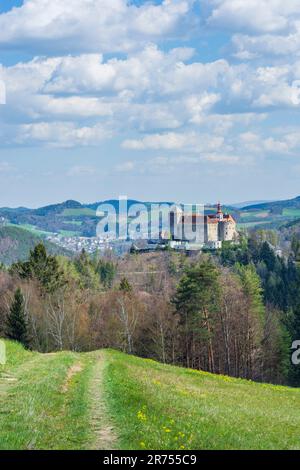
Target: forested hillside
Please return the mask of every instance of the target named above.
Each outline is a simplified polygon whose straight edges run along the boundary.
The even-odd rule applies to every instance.
[[[92,257],[83,252],[74,259],[48,254],[42,243],[31,250],[28,260],[15,263],[8,269],[3,268],[0,274],[0,335],[21,341],[28,347],[43,352],[63,350],[87,351],[104,348],[110,348],[171,364],[265,382],[300,385],[299,369],[290,363],[292,340],[300,338],[300,274],[293,251],[286,257],[278,257],[271,242],[274,235],[270,231],[242,239],[239,246],[224,245],[223,250],[214,254],[204,253],[190,255],[168,251],[146,254],[129,254],[119,258],[110,255]],[[22,326],[20,330],[13,328],[16,323]]]
[[[36,235],[29,231],[15,226],[7,226],[1,227],[0,225],[0,262],[6,265],[10,265],[19,260],[25,260],[29,257],[30,250],[34,248],[39,242],[43,240],[40,236]],[[69,254],[68,251],[45,240],[45,245],[50,254]]]

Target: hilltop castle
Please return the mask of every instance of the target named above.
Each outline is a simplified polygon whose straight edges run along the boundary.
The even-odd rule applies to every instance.
[[[236,222],[234,218],[229,214],[223,214],[220,203],[218,203],[217,208],[217,214],[210,214],[204,217],[204,241],[206,244],[227,241],[232,241],[236,240],[238,236],[236,226]]]
[[[196,215],[183,215],[181,211],[178,211],[171,213],[170,227],[171,227],[171,237],[172,239],[171,246],[177,247],[180,243],[187,241],[182,239],[181,234],[182,230],[182,226],[187,227],[191,230],[196,223],[202,224],[203,230],[203,245],[208,248],[215,249],[221,248],[223,241],[234,241],[238,239],[238,234],[235,220],[232,215],[223,213],[220,202],[218,204],[216,213],[202,216]]]

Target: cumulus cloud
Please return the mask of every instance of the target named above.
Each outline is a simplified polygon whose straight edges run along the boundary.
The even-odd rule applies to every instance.
[[[182,149],[189,139],[187,135],[178,134],[174,133],[168,133],[166,134],[157,134],[145,136],[144,138],[137,140],[125,140],[122,145],[125,149],[135,150],[156,149]]]
[[[207,23],[217,26],[227,27],[231,30],[247,30],[253,32],[267,33],[268,32],[281,32],[287,30],[294,21],[296,17],[300,17],[300,5],[298,0],[267,0],[208,0],[212,7],[212,11]]]
[[[273,34],[265,34],[254,36],[239,34],[233,34],[232,41],[235,51],[234,55],[241,60],[250,60],[258,58],[262,56],[286,56],[290,54],[299,56],[300,42],[300,21],[296,21],[291,32],[285,35]]]
[[[168,97],[172,97],[168,104],[176,103],[176,96],[181,102],[181,112],[189,114],[192,123],[200,123],[204,114],[211,110],[217,103],[231,102],[235,100],[245,100],[250,106],[273,88],[284,87],[293,94],[297,88],[300,77],[300,68],[298,62],[291,65],[253,68],[249,66],[230,65],[226,60],[219,60],[209,63],[194,62],[186,63],[181,59],[192,51],[184,49],[174,49],[167,53],[162,51],[157,46],[151,45],[138,52],[131,54],[125,59],[110,59],[103,62],[103,56],[98,54],[89,54],[45,59],[41,58],[2,69],[1,74],[7,85],[7,94],[8,104],[20,106],[36,112],[41,108],[48,112],[62,114],[64,109],[69,113],[87,115],[89,109],[92,115],[112,115],[114,104],[125,105],[129,103],[133,104],[154,103],[159,99],[163,116],[165,116],[164,106]]]
[[[204,134],[206,133],[187,132],[179,133],[169,132],[162,134],[155,134],[147,135],[141,139],[137,140],[125,140],[122,144],[123,148],[131,150],[150,150],[183,151],[198,154],[218,152],[222,149],[231,150],[233,149],[227,144],[226,144],[223,136]]]
[[[298,150],[300,143],[300,139],[298,130],[290,130],[283,128],[275,130],[272,134],[267,137],[261,134],[249,131],[241,134],[238,136],[237,145],[240,140],[243,150],[249,154],[271,155],[274,154],[282,156],[298,156],[297,150]]]
[[[100,125],[80,127],[71,122],[53,122],[51,123],[43,122],[31,124],[24,124],[18,127],[15,142],[18,144],[23,144],[35,142],[39,143],[43,143],[54,147],[58,146],[63,147],[78,146],[95,145],[104,140],[111,137],[111,133],[105,129]]]
[[[230,165],[234,166],[249,163],[249,159],[243,158],[237,155],[217,153],[209,153],[211,154],[179,155],[166,156],[168,155],[154,157],[146,161],[142,160],[128,160],[116,166],[114,171],[121,173],[144,174],[157,174],[168,173],[175,171],[180,171],[182,167],[189,167],[192,171],[196,168],[201,169],[205,163],[210,163],[215,167],[216,165],[221,166],[226,166]]]
[[[104,62],[102,54],[85,54],[77,56],[70,56],[48,60],[49,81],[44,84],[43,91],[47,93],[106,93],[110,91],[122,94],[121,96],[131,98],[145,94],[158,93],[168,95],[191,91],[197,87],[203,89],[217,85],[220,76],[228,72],[229,66],[225,59],[206,64],[195,62],[190,64],[184,62],[192,57],[194,51],[190,48],[176,48],[166,53],[153,44],[149,44],[143,49],[128,55],[126,59],[118,59],[114,58]]]
[[[0,15],[0,45],[5,46],[16,46],[33,50],[56,50],[64,53],[72,51],[77,52],[81,51],[122,52],[134,49],[142,43],[152,40],[158,40],[175,33],[182,22],[191,10],[194,0],[165,0],[159,5],[148,2],[139,7],[125,0],[73,0],[69,2],[58,0],[24,0],[22,5]]]
[[[91,128],[91,119],[94,127],[100,123],[123,132],[133,129],[143,131],[161,129],[178,129],[186,123],[201,124],[206,113],[210,111],[221,97],[213,91],[207,91],[207,87],[217,88],[224,71],[231,69],[224,60],[209,64],[196,63],[190,64],[182,61],[192,59],[193,50],[186,48],[176,48],[166,52],[161,51],[157,46],[149,45],[142,50],[131,54],[125,59],[110,59],[104,62],[102,54],[88,54],[51,58],[36,58],[28,62],[1,68],[1,75],[7,84],[7,106],[5,110],[6,122],[13,124],[24,124],[26,142],[31,137],[33,141],[42,143],[48,140],[40,138],[39,132],[52,129],[51,142],[54,138],[53,130],[57,130],[57,142],[65,145],[68,137],[72,139],[73,145],[86,144],[86,140],[74,138],[72,133],[67,131],[64,138],[61,137],[60,126],[56,126],[55,122],[65,121],[73,124],[74,129],[81,128]],[[216,77],[209,83],[209,77]]]
[[[153,149],[158,150],[162,149],[167,150],[174,150],[189,149],[194,152],[206,150],[214,151],[223,145],[224,141],[223,137],[219,136],[213,136],[202,134],[198,134],[194,132],[180,133],[168,132],[170,133],[148,135],[138,140],[125,140],[122,144],[123,148],[133,150],[142,150]]]
[[[97,145],[116,136],[123,152],[136,154],[146,151],[157,156],[150,162],[161,167],[172,158],[173,165],[182,165],[202,162],[234,165],[251,161],[251,155],[280,154],[290,156],[300,145],[295,132],[288,132],[284,135],[275,135],[266,127],[266,135],[260,135],[255,126],[279,110],[296,109],[300,106],[300,62],[297,57],[300,43],[300,4],[298,0],[204,0],[209,12],[200,27],[215,31],[227,29],[232,35],[232,43],[237,60],[232,61],[232,56],[216,54],[216,59],[201,61],[201,48],[194,40],[192,48],[177,39],[189,29],[183,27],[184,22],[189,21],[195,0],[165,0],[161,2],[144,2],[139,7],[125,0],[75,0],[70,3],[57,0],[25,0],[22,6],[0,15],[0,46],[27,48],[32,53],[45,53],[27,61],[8,66],[0,66],[0,80],[6,85],[7,105],[1,108],[1,144],[32,145],[63,147]],[[138,163],[131,158],[116,166],[118,172],[135,171]],[[70,176],[89,173],[88,167],[82,166],[70,170]],[[275,55],[293,53],[293,59],[273,60]],[[172,39],[161,47],[159,42]],[[165,152],[163,157],[155,154]]]
[[[300,37],[300,4],[298,0],[249,0],[245,1],[241,0],[203,0],[210,6],[210,13],[206,21],[210,27],[226,29],[232,33],[232,44],[235,51],[234,56],[241,60],[254,60],[262,57],[270,59],[273,56],[283,56],[288,54],[299,55]]]
[[[300,104],[300,61],[292,64],[254,67],[248,64],[232,65],[226,60],[217,60],[209,63],[193,62],[193,50],[188,48],[177,48],[164,52],[154,45],[148,45],[144,49],[128,54],[127,58],[116,58],[105,60],[101,54],[87,54],[49,58],[36,58],[28,62],[0,68],[0,75],[6,84],[7,104],[3,109],[3,115],[10,126],[17,126],[16,133],[19,142],[46,144],[56,141],[59,146],[93,144],[111,136],[131,132],[150,133],[140,138],[124,138],[123,149],[175,149],[186,147],[186,134],[191,145],[199,146],[196,129],[207,128],[216,136],[228,133],[231,127],[245,125],[265,117],[264,113],[281,108],[297,108]]]

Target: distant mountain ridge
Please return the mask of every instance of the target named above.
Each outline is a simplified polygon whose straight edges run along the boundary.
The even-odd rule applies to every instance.
[[[96,227],[99,219],[96,215],[96,211],[99,205],[104,204],[111,204],[118,212],[119,200],[115,199],[101,201],[92,203],[81,203],[75,200],[68,200],[61,203],[49,205],[35,209],[31,209],[22,207],[18,208],[0,208],[0,224],[11,224],[25,228],[40,236],[44,236],[55,233],[65,236],[74,236],[93,237],[96,233]],[[278,201],[257,202],[240,208],[239,204],[230,206],[228,205],[224,206],[224,212],[230,212],[240,225],[246,228],[258,226],[265,227],[277,227],[281,225],[292,221],[300,217],[300,196],[293,199]],[[127,203],[129,208],[134,204],[142,203],[148,207],[152,204],[172,204],[172,202],[162,201],[153,202],[128,199]],[[215,210],[215,204],[207,204],[204,211],[208,213]]]
[[[11,224],[25,228],[34,232],[38,231],[43,232],[45,236],[54,233],[67,236],[74,236],[93,237],[96,233],[96,227],[99,219],[96,215],[97,208],[102,204],[111,204],[118,212],[119,200],[113,199],[108,200],[85,204],[79,202],[74,200],[68,200],[61,203],[44,206],[36,209],[20,208],[0,208],[0,225],[2,220],[2,225],[7,224]],[[127,203],[129,209],[134,204],[144,203],[148,207],[155,202],[144,202],[128,198]],[[157,202],[160,204],[172,204],[172,202]]]
[[[236,209],[242,209],[251,206],[255,205],[264,204],[269,202],[273,202],[273,200],[255,200],[251,201],[246,201],[235,203],[229,204],[230,206],[235,208]]]
[[[270,210],[276,208],[288,208],[286,207],[298,209],[300,208],[300,196],[296,197],[291,199],[286,200],[272,201],[260,203],[257,203],[252,205],[248,205],[242,208],[242,210],[249,210],[264,209],[268,209]]]

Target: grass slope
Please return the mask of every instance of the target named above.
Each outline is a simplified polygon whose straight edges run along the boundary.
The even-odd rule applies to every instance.
[[[7,341],[8,363],[0,368],[0,449],[86,449],[90,448],[153,449],[299,449],[300,403],[300,390],[255,383],[186,369],[163,365],[150,360],[141,359],[113,351],[105,351],[82,354],[67,352],[43,355],[24,351],[19,345]]]
[[[251,382],[243,380],[159,364],[153,361],[131,357],[115,352],[110,352],[105,381],[108,392],[108,403],[111,414],[119,431],[120,445],[122,449],[137,449],[141,448],[154,449],[300,449],[300,442],[298,430],[300,425],[300,390]]]
[[[87,385],[93,362],[92,358],[83,356],[80,360],[82,371],[72,375],[68,372],[79,363],[79,356],[71,352],[45,355],[24,352],[19,346],[12,343],[7,343],[8,364],[3,368],[0,381],[0,449],[12,450],[27,449],[81,449],[85,448],[90,438],[90,432],[88,414]]]

